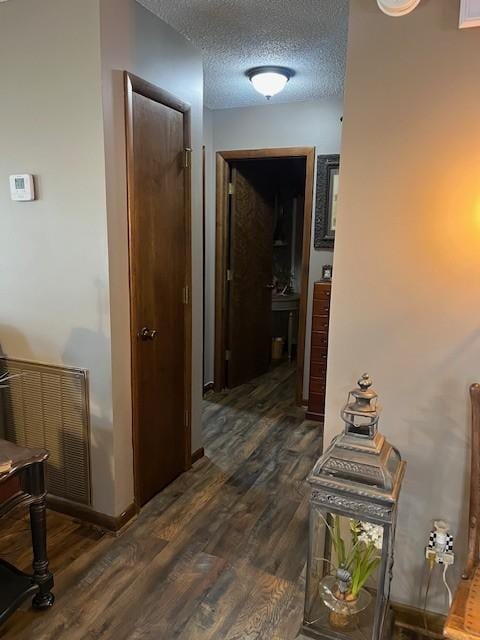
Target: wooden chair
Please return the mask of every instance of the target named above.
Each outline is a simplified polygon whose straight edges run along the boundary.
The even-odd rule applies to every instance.
[[[470,393],[472,405],[472,434],[471,457],[470,508],[468,550],[468,557],[466,569],[455,595],[444,629],[444,636],[450,640],[475,640],[480,639],[480,384],[473,384],[470,388]]]

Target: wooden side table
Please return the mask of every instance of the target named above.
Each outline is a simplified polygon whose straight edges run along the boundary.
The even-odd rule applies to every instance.
[[[0,505],[0,517],[19,504],[24,503],[29,505],[33,556],[33,575],[24,573],[0,558],[0,625],[28,598],[33,595],[32,607],[41,610],[51,607],[54,602],[54,596],[51,592],[53,585],[53,576],[48,568],[46,526],[46,504],[45,469],[48,452],[42,449],[23,448],[4,440],[0,440],[0,454],[12,460],[11,470],[0,475],[0,488],[9,487],[7,499]]]
[[[300,298],[299,294],[288,294],[284,295],[272,295],[272,312],[288,312],[288,323],[287,346],[288,359],[290,362],[292,358],[292,354],[294,331],[294,324],[295,316],[298,317],[298,313]]]

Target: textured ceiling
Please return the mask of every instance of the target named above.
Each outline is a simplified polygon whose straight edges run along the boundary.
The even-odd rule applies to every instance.
[[[272,102],[288,102],[328,96],[342,96],[346,52],[348,0],[137,0],[145,7],[153,12],[181,33],[203,52],[205,67],[205,105],[213,109],[264,104],[266,99],[257,94],[244,74],[248,68],[265,64],[276,64],[293,68],[296,73],[283,92],[273,98]]]

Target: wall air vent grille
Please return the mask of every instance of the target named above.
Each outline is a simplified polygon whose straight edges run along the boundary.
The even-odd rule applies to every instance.
[[[23,446],[42,447],[49,451],[47,487],[50,494],[87,505],[91,505],[88,385],[88,376],[86,370],[48,365],[0,357],[0,370],[14,376],[0,392],[0,403],[1,437]]]

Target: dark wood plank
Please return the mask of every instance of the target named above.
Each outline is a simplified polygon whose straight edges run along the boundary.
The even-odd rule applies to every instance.
[[[205,456],[152,500],[117,537],[106,535],[97,529],[50,511],[48,517],[50,562],[56,577],[56,607],[42,616],[23,606],[0,631],[0,639],[25,640],[35,637],[41,640],[156,640],[162,638],[185,640],[295,640],[302,620],[305,583],[305,567],[309,505],[309,492],[305,479],[321,450],[321,425],[307,421],[295,403],[295,376],[293,366],[285,365],[228,393],[209,393],[203,405]],[[0,555],[26,569],[30,563],[28,519],[20,508],[0,521]],[[410,613],[400,612],[397,637],[423,638]]]
[[[71,567],[80,558],[94,558],[94,550],[101,547],[102,541],[106,539],[104,532],[97,528],[72,519],[52,511],[47,512],[49,566],[55,576],[55,586],[54,591],[57,595],[63,587],[65,576],[71,575]],[[31,551],[29,519],[24,507],[18,507],[15,511],[0,519],[0,556],[25,571],[30,571],[32,562]],[[22,607],[7,623],[0,628],[0,638],[26,638],[31,637],[31,629],[36,627],[38,622],[43,616],[32,610],[27,602]],[[67,593],[68,586],[64,589]]]
[[[321,430],[318,425],[304,420],[303,412],[295,405],[295,370],[293,365],[282,365],[271,372],[229,393],[209,393],[203,405],[205,456],[146,505],[135,520],[116,537],[101,534],[97,530],[55,513],[49,513],[49,547],[56,578],[56,606],[45,615],[36,616],[26,608],[16,613],[0,635],[12,640],[34,637],[44,640],[112,640],[173,638],[181,640],[261,640],[294,640],[302,619],[308,519],[308,489],[305,479],[321,449]],[[0,543],[0,553],[28,565],[27,522],[21,517],[8,522]]]

